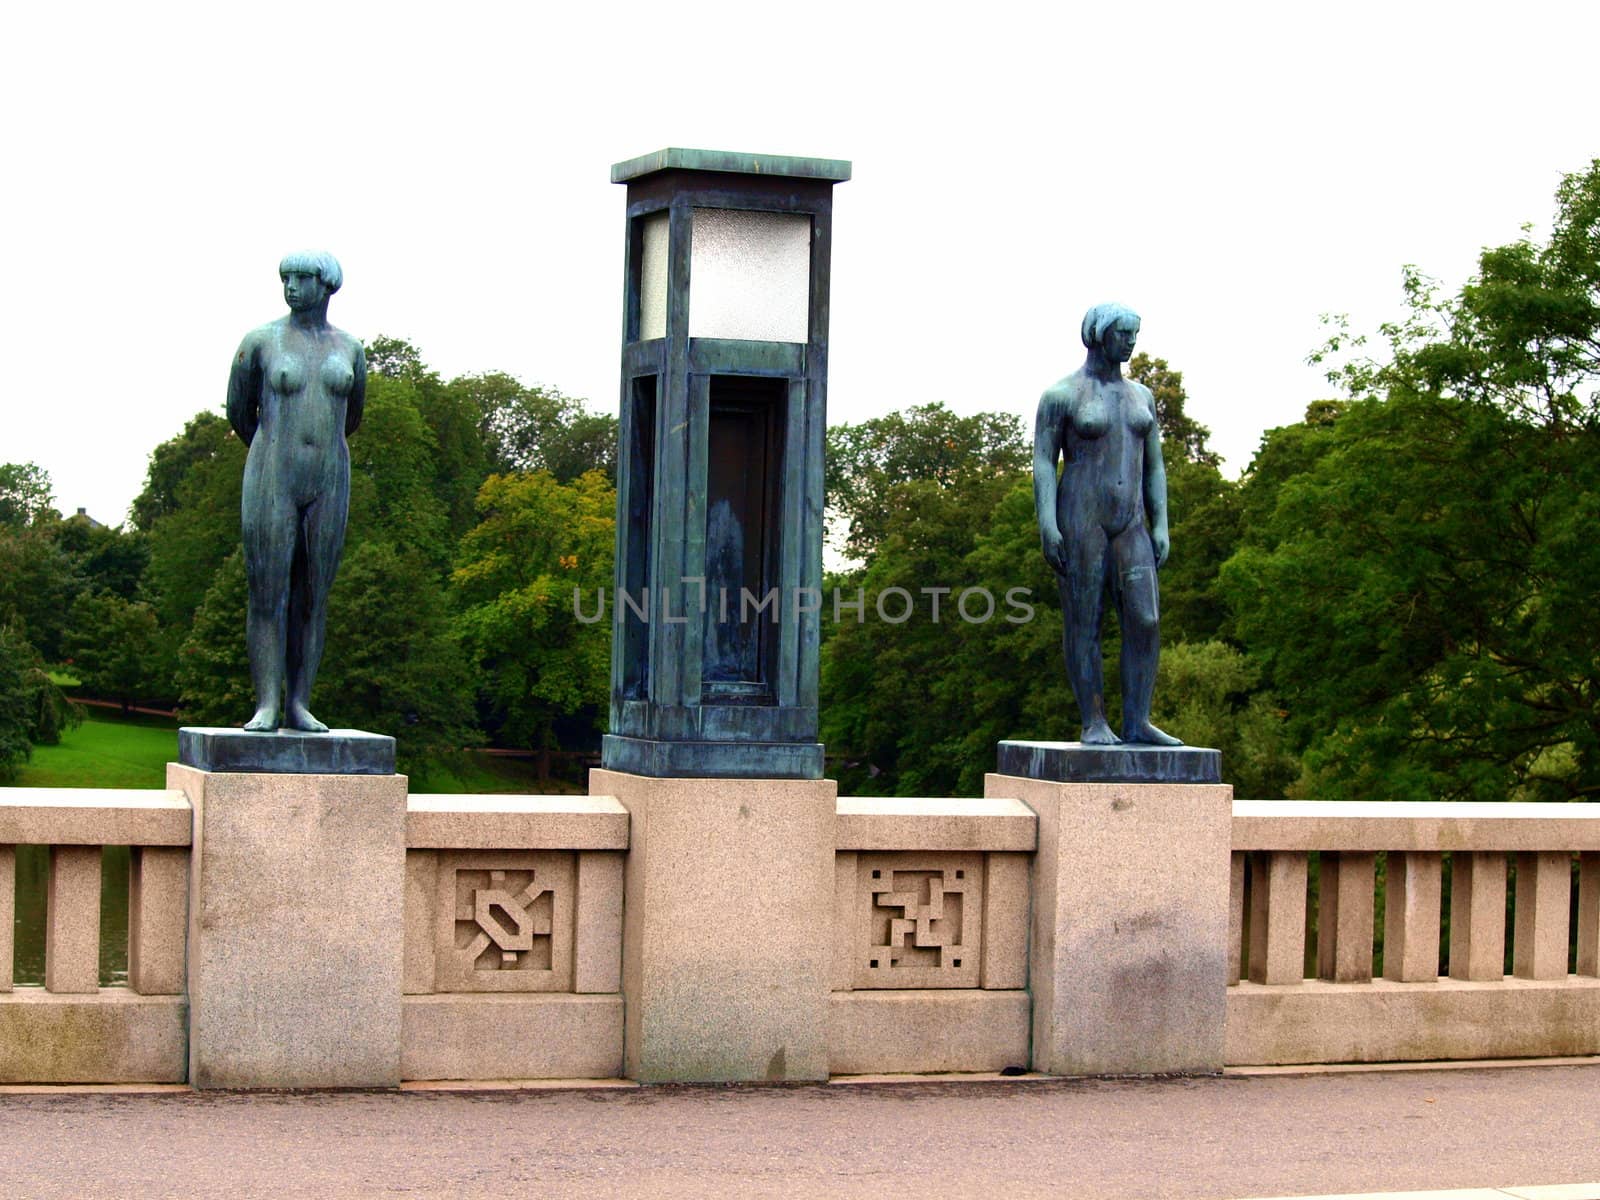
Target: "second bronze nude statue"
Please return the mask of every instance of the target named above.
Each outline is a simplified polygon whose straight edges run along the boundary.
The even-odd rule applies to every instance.
[[[360,423],[365,399],[366,365],[361,341],[327,323],[328,301],[343,283],[339,262],[323,251],[287,255],[278,267],[290,313],[246,334],[235,357],[228,386],[227,418],[248,449],[243,485],[242,534],[249,597],[246,636],[257,709],[243,728],[267,733],[281,728],[324,733],[328,727],[311,714],[308,703],[323,651],[329,593],[342,555],[350,490],[350,464],[346,438]]]
[[[1082,720],[1081,742],[1092,745],[1135,744],[1174,746],[1183,743],[1151,724],[1150,713],[1159,656],[1158,570],[1169,554],[1166,479],[1154,398],[1146,386],[1123,377],[1121,367],[1131,357],[1140,326],[1139,316],[1119,303],[1091,307],[1082,322],[1081,336],[1088,353],[1083,366],[1045,391],[1039,403],[1034,444],[1034,491],[1044,556],[1057,574],[1064,622],[1063,642],[1068,675]],[[1109,591],[1117,611],[1121,632],[1122,736],[1112,732],[1105,711],[1100,632],[1105,596]]]

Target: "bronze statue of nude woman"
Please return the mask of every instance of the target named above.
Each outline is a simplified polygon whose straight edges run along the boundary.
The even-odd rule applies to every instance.
[[[241,509],[243,546],[249,597],[246,638],[257,707],[245,730],[326,732],[328,727],[312,715],[308,704],[324,647],[328,595],[342,555],[350,488],[348,437],[360,423],[365,399],[366,365],[361,341],[327,323],[328,301],[343,283],[339,262],[323,251],[288,254],[278,267],[290,313],[247,334],[236,353],[229,380],[226,411],[231,425],[248,448]]]
[[[1088,310],[1080,331],[1088,353],[1085,365],[1044,392],[1038,406],[1034,450],[1034,491],[1044,556],[1057,574],[1063,615],[1065,661],[1082,723],[1081,742],[1092,745],[1133,744],[1175,746],[1183,743],[1150,724],[1150,712],[1159,656],[1157,568],[1168,558],[1169,544],[1165,470],[1153,396],[1144,385],[1123,377],[1121,367],[1131,356],[1140,326],[1139,316],[1120,304],[1102,304]],[[1110,590],[1121,629],[1122,738],[1112,732],[1105,713],[1100,630],[1105,594]]]

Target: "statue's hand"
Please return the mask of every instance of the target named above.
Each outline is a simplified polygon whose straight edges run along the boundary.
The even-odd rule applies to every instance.
[[[1164,528],[1157,528],[1152,531],[1152,541],[1157,568],[1163,566],[1170,554],[1170,541],[1168,531]]]
[[[1067,571],[1063,538],[1057,529],[1048,529],[1041,532],[1043,554],[1050,566],[1059,574],[1065,575]]]

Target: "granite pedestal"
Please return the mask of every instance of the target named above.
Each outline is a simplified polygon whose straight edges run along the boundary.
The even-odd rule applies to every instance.
[[[252,732],[230,727],[185,727],[179,730],[179,763],[210,772],[290,774],[393,775],[395,770],[395,738],[358,730],[334,729],[320,735],[288,730]]]
[[[632,814],[623,915],[624,1072],[645,1083],[816,1080],[827,1079],[835,865],[835,782],[824,780],[756,779],[665,779],[597,769],[590,774],[590,794],[615,796]]]
[[[1064,743],[1001,743],[1002,773],[986,776],[986,796],[1020,798],[1038,815],[1038,846],[1034,863],[1034,907],[1029,967],[1033,1009],[1033,1068],[1051,1074],[1085,1075],[1217,1073],[1224,1063],[1232,812],[1231,786],[1191,780],[1218,766],[1217,751],[1193,748],[1083,747],[1081,756]],[[1178,780],[1129,781],[1170,768]],[[1005,771],[1033,765],[1043,779]],[[1110,779],[1092,777],[1106,764]]]
[[[1184,783],[1215,784],[1220,782],[1220,752],[1215,749],[1187,746],[1167,747],[1141,744],[1087,745],[1080,742],[1003,741],[998,744],[998,770],[999,774],[1060,782]]]
[[[168,787],[183,790],[194,810],[187,971],[190,1007],[189,1082],[199,1088],[361,1088],[398,1086],[401,1074],[403,910],[407,778],[397,774],[288,773],[258,761],[240,770],[209,770],[187,763],[168,765]],[[271,755],[292,754],[306,760],[336,761],[350,749],[293,747],[288,740],[335,741],[341,734],[241,735]],[[181,739],[181,755],[194,756],[207,739]]]

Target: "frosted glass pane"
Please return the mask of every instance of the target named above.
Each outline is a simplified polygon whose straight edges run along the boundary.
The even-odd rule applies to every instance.
[[[640,265],[640,341],[665,337],[668,287],[668,213],[661,212],[642,217],[642,249]]]
[[[808,215],[702,208],[692,211],[690,336],[805,343],[808,339],[811,219]]]

